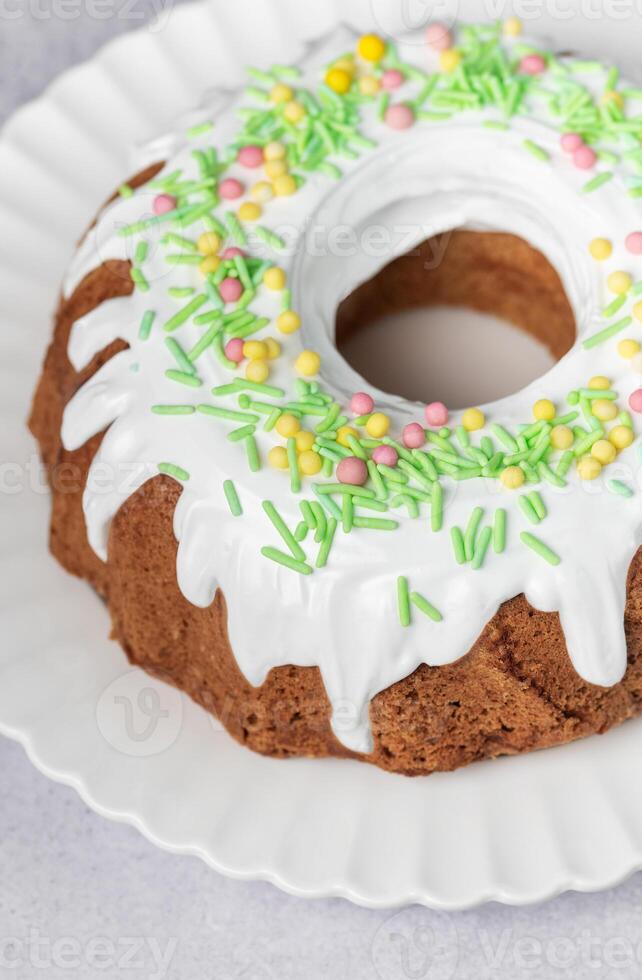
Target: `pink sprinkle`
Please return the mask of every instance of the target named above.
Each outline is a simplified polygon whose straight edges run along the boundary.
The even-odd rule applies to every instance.
[[[547,64],[542,56],[535,54],[531,54],[523,57],[520,62],[520,69],[522,73],[530,75],[537,75],[541,74],[546,70]]]
[[[390,69],[383,72],[381,79],[381,84],[383,89],[387,91],[392,91],[402,86],[405,80],[405,78],[401,71],[394,69]]]
[[[638,413],[642,413],[642,389],[637,389],[630,395],[629,400],[629,405],[632,411]]]
[[[374,407],[374,401],[370,395],[364,392],[358,392],[353,395],[350,404],[350,408],[352,413],[358,416],[367,415],[373,411]]]
[[[633,232],[628,235],[625,240],[625,246],[628,251],[633,254],[638,255],[642,254],[642,232]]]
[[[343,484],[358,486],[362,486],[367,482],[368,476],[368,470],[365,462],[357,457],[352,456],[343,458],[338,465],[336,471],[338,480]]]
[[[238,301],[241,297],[243,293],[243,287],[241,283],[238,279],[230,278],[226,278],[220,283],[219,290],[221,297],[225,303],[230,303]]]
[[[255,169],[263,165],[264,159],[264,155],[262,147],[251,145],[240,148],[237,159],[239,164],[251,169]]]
[[[427,405],[425,409],[425,417],[428,424],[434,427],[440,427],[447,424],[449,415],[446,406],[440,402],[435,402]]]
[[[225,346],[225,354],[228,359],[235,363],[241,363],[244,358],[243,351],[244,341],[240,338],[234,338],[229,340]]]
[[[564,151],[568,153],[573,153],[585,144],[580,134],[570,132],[562,135],[560,141],[561,146]]]
[[[446,26],[438,21],[429,26],[426,32],[426,39],[428,44],[433,50],[440,51],[446,50],[452,47],[453,43],[452,35]]]
[[[590,169],[595,166],[597,159],[596,153],[594,151],[591,147],[584,145],[575,150],[573,154],[573,162],[576,167],[583,170]]]
[[[241,249],[235,246],[231,246],[224,249],[220,256],[224,259],[232,259],[235,257],[245,257],[245,252]]]
[[[398,454],[394,447],[386,445],[376,447],[372,454],[372,457],[375,463],[393,467],[398,463]]]
[[[234,200],[240,198],[244,193],[244,185],[239,181],[233,178],[227,178],[220,183],[219,188],[219,195],[225,200]]]
[[[153,210],[155,215],[160,216],[175,210],[177,203],[176,198],[167,194],[161,194],[156,196],[153,202]]]
[[[390,106],[387,110],[385,116],[385,122],[391,128],[398,130],[404,130],[412,127],[415,121],[414,111],[409,106],[402,104]]]
[[[424,445],[426,438],[423,427],[418,423],[410,423],[404,427],[402,435],[402,440],[407,449],[417,449]]]

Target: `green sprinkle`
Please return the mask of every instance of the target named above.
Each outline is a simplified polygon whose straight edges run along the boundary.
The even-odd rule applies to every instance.
[[[147,310],[142,317],[138,335],[140,340],[144,341],[148,339],[150,335],[156,315],[155,311]]]
[[[437,532],[441,530],[443,526],[443,488],[437,480],[432,486],[431,513],[431,528],[433,532]]]
[[[258,383],[243,379],[240,379],[236,382],[237,390],[247,390],[265,395],[269,397],[277,398],[281,398],[285,396],[285,391],[278,387]]]
[[[520,538],[524,544],[549,563],[554,566],[559,565],[561,560],[557,554],[538,538],[527,532],[521,532]]]
[[[443,618],[442,614],[427,600],[417,592],[412,592],[409,596],[411,603],[425,615],[435,622],[441,622]]]
[[[466,560],[471,561],[474,553],[477,531],[483,515],[483,509],[477,506],[471,513],[464,537],[465,552]]]
[[[295,559],[299,561],[305,561],[305,553],[297,541],[274,505],[271,501],[264,501],[262,505],[265,512],[280,535]]]
[[[376,465],[373,460],[368,460],[367,465],[368,471],[375,490],[376,497],[382,501],[387,499],[388,495],[385,485]]]
[[[227,435],[228,442],[238,442],[243,440],[247,437],[253,435],[256,427],[253,425],[247,425],[234,430]]]
[[[499,554],[504,552],[506,545],[506,528],[507,514],[506,510],[502,508],[498,508],[495,513],[493,528],[493,546],[495,553]]]
[[[232,480],[226,480],[223,485],[224,492],[231,512],[235,517],[241,516],[243,512],[235,486]]]
[[[504,446],[512,453],[518,453],[519,447],[512,435],[501,425],[494,423],[490,427],[493,433]]]
[[[296,541],[300,543],[305,540],[308,534],[309,530],[307,524],[302,520],[297,526],[295,530],[294,536]]]
[[[244,440],[249,467],[251,472],[258,472],[261,468],[261,464],[257,444],[253,434],[248,434]]]
[[[348,533],[353,529],[354,513],[354,505],[352,496],[348,494],[344,494],[342,504],[342,524],[344,533]]]
[[[387,531],[393,531],[399,527],[398,522],[393,520],[364,517],[354,517],[353,523],[353,527],[365,529]]]
[[[403,576],[399,576],[397,580],[397,600],[399,620],[402,627],[409,627],[411,616],[410,609],[410,598],[407,578]]]
[[[584,184],[582,191],[585,193],[591,193],[612,180],[614,175],[613,171],[606,171],[599,174]]]
[[[560,485],[564,485],[564,478],[568,472],[574,460],[574,455],[571,450],[567,450],[562,455],[556,469],[556,474],[560,481]],[[540,471],[544,476],[544,471],[542,468],[546,465],[540,462]]]
[[[265,557],[300,574],[308,575],[313,573],[313,568],[303,561],[300,561],[272,547],[262,547],[261,554]]]
[[[483,564],[492,536],[492,527],[486,526],[481,532],[476,543],[471,565],[474,570],[478,570]]]
[[[538,491],[533,491],[528,494],[528,498],[539,520],[543,520],[547,515],[547,509]]]
[[[633,496],[634,491],[626,484],[618,480],[614,479],[607,481],[607,488],[612,492],[625,498],[629,498]]]
[[[136,265],[140,265],[144,263],[147,258],[149,249],[149,244],[145,241],[140,241],[137,245],[135,251],[134,258],[134,262]]]
[[[632,317],[628,316],[612,324],[585,340],[582,345],[584,349],[591,349],[609,339],[619,333],[626,328],[633,322]]]
[[[304,520],[309,530],[317,530],[317,519],[315,516],[315,512],[312,505],[309,501],[305,500],[300,502],[300,509]]]
[[[165,370],[165,375],[168,379],[190,387],[196,388],[202,386],[202,381],[192,373],[183,372],[172,369]]]
[[[275,233],[261,226],[256,226],[254,230],[257,237],[275,251],[282,251],[286,248],[286,244],[282,238]]]
[[[451,530],[451,539],[453,550],[457,564],[461,565],[466,562],[465,545],[463,535],[459,527],[453,527]]]
[[[524,515],[529,522],[533,524],[538,524],[540,520],[530,500],[525,496],[520,496],[518,499],[518,503]]]
[[[299,493],[301,489],[301,481],[296,446],[296,439],[293,437],[288,439],[287,444],[287,452],[290,474],[290,482],[292,493]]]
[[[202,306],[207,300],[207,296],[200,294],[167,321],[164,326],[165,332],[172,332],[189,320]]]
[[[118,190],[119,195],[123,198],[131,198],[134,194],[134,190],[127,184],[122,184]]]
[[[337,520],[331,516],[327,522],[327,529],[323,537],[316,562],[316,567],[319,568],[325,567],[333,542],[337,526]]]
[[[178,342],[172,337],[165,338],[165,343],[168,349],[176,361],[181,371],[187,374],[195,375],[195,370],[194,366],[187,356]]]
[[[540,145],[529,139],[524,139],[523,144],[524,148],[539,160],[547,162],[551,159],[547,151],[543,149]]]
[[[196,410],[201,413],[210,416],[237,422],[251,424],[256,424],[260,421],[259,416],[254,414],[219,408],[215,406],[211,406],[207,404],[200,404],[196,406]]]
[[[134,283],[141,291],[146,292],[150,290],[150,286],[143,272],[139,268],[131,267],[130,274],[131,279]]]
[[[213,123],[211,121],[207,121],[200,124],[195,125],[187,130],[187,134],[189,138],[193,138],[204,134],[210,131],[213,127]]]
[[[237,245],[243,246],[247,245],[247,237],[240,222],[234,213],[228,211],[225,215],[225,223],[230,235]]]
[[[322,542],[326,534],[327,526],[326,512],[318,501],[314,501],[309,504],[312,511],[315,523],[316,530],[315,539],[318,543]]]
[[[170,476],[179,481],[186,482],[190,479],[190,474],[181,467],[171,463],[162,462],[158,464],[158,469],[160,473]]]

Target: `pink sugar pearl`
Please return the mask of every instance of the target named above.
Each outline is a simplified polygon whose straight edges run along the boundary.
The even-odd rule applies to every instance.
[[[374,401],[370,395],[364,392],[356,392],[353,396],[350,403],[350,409],[353,414],[359,416],[370,414],[374,408]]]
[[[251,145],[240,148],[237,159],[239,164],[250,169],[255,169],[263,165],[264,159],[264,155],[262,147]]]
[[[381,79],[382,88],[387,91],[392,91],[402,86],[405,80],[404,76],[401,71],[394,69],[389,69],[384,72]]]
[[[453,46],[453,39],[451,33],[445,25],[436,21],[428,27],[426,33],[426,41],[431,48],[436,51],[441,51],[449,49]]]
[[[406,448],[413,449],[417,449],[424,445],[426,438],[423,427],[418,423],[410,423],[404,427],[402,435],[402,440]]]
[[[584,145],[583,137],[577,133],[570,132],[562,135],[560,140],[560,144],[563,150],[568,153],[573,153]]]
[[[597,159],[595,151],[584,144],[574,151],[572,160],[575,166],[579,169],[585,170],[590,169],[595,166]]]
[[[235,246],[231,246],[224,249],[220,256],[224,259],[232,259],[236,257],[245,257],[243,250]]]
[[[230,277],[225,279],[220,283],[219,290],[221,296],[225,303],[230,303],[235,302],[239,300],[243,293],[243,286],[239,280]]]
[[[242,183],[234,178],[227,178],[220,183],[219,188],[219,193],[222,199],[227,200],[234,200],[240,198],[243,194],[245,189]]]
[[[536,54],[531,54],[523,57],[520,62],[520,71],[525,74],[532,75],[537,75],[541,74],[545,71],[547,66],[544,58]]]
[[[638,413],[642,413],[642,389],[637,389],[630,395],[629,400],[629,405],[632,411]]]
[[[625,248],[632,254],[638,255],[642,254],[642,232],[637,231],[629,234],[625,240]]]
[[[434,427],[440,427],[446,425],[448,421],[448,411],[446,406],[441,402],[434,402],[429,404],[425,408],[425,417],[428,424]]]
[[[392,467],[396,466],[399,457],[397,452],[392,446],[384,445],[376,447],[372,454],[372,457],[375,463]]]
[[[367,482],[368,474],[366,463],[357,457],[351,456],[341,460],[337,467],[337,479],[343,484],[358,486],[362,486]]]
[[[402,104],[391,106],[387,109],[385,116],[385,122],[391,128],[397,130],[405,130],[411,128],[415,121],[415,116],[413,111],[409,106]]]
[[[161,194],[156,196],[153,202],[153,210],[155,215],[160,216],[175,210],[177,203],[176,198],[167,194]]]
[[[243,349],[244,343],[241,338],[234,338],[229,340],[225,346],[225,354],[228,359],[235,363],[241,363],[244,358]]]

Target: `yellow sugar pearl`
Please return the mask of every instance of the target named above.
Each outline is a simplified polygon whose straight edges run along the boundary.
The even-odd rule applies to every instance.
[[[270,371],[267,362],[263,359],[256,359],[251,361],[247,364],[245,373],[248,381],[252,381],[261,384],[265,382],[269,376]]]
[[[503,32],[506,37],[515,37],[521,35],[523,28],[522,22],[517,16],[511,16],[506,19],[503,24]]]
[[[611,430],[608,435],[609,440],[617,450],[622,450],[630,446],[634,439],[634,435],[633,430],[623,425],[618,425]]]
[[[479,431],[485,424],[485,417],[481,410],[474,408],[470,408],[465,411],[462,416],[462,426],[468,431]]]
[[[266,343],[261,341],[251,340],[253,341],[246,341],[243,345],[243,356],[250,360],[260,359],[263,360],[267,359],[268,355],[268,348]]]
[[[621,271],[615,271],[608,276],[607,281],[608,290],[618,295],[625,295],[631,289],[632,283],[632,278],[627,272]]]
[[[263,279],[264,285],[269,289],[277,291],[283,290],[285,288],[287,280],[286,274],[283,269],[276,266],[274,266],[266,270]]]
[[[221,239],[214,231],[208,231],[201,234],[197,240],[197,246],[198,250],[202,255],[207,256],[215,255],[219,252],[221,245]]]
[[[337,68],[331,68],[326,74],[325,79],[325,83],[331,90],[337,94],[344,95],[349,91],[352,83],[352,75],[343,69]]]
[[[373,62],[378,62],[383,58],[386,48],[385,42],[377,35],[371,34],[362,36],[358,41],[357,50],[359,57],[366,61]]]
[[[207,255],[199,265],[200,272],[205,276],[216,272],[220,265],[221,260],[218,256],[212,255]]]
[[[277,326],[281,333],[286,334],[291,334],[299,330],[301,324],[301,320],[298,314],[290,310],[280,314],[277,320]]]
[[[611,104],[620,109],[624,107],[624,99],[620,92],[614,90],[610,90],[603,93],[600,100],[603,105]]]
[[[604,376],[594,376],[589,380],[588,387],[593,390],[608,390],[611,384],[610,379]]]
[[[296,124],[302,121],[306,116],[306,112],[305,108],[300,102],[292,101],[286,105],[284,112],[284,116],[286,120],[293,124]]]
[[[272,199],[274,195],[272,185],[266,181],[259,181],[252,187],[250,192],[253,199],[259,203],[265,203]]]
[[[321,359],[318,353],[310,350],[303,350],[296,360],[295,367],[298,373],[307,377],[312,377],[318,373],[321,365]]]
[[[588,481],[596,479],[600,475],[602,468],[601,463],[594,456],[586,456],[577,461],[577,471],[580,478]]]
[[[638,301],[633,307],[632,311],[633,315],[638,321],[642,322],[642,301]]]
[[[604,466],[614,461],[616,457],[617,453],[615,446],[609,441],[605,439],[600,439],[591,448],[591,456],[595,458],[600,464]]]
[[[624,339],[619,342],[617,349],[619,354],[623,359],[630,360],[641,350],[641,345],[636,340],[630,339]]]
[[[359,88],[362,95],[367,96],[375,96],[381,91],[381,84],[378,79],[373,76],[364,76],[359,81]]]
[[[267,144],[264,149],[264,160],[268,162],[285,159],[287,151],[286,147],[282,142],[274,141]]]
[[[589,251],[592,257],[597,261],[603,261],[607,259],[611,256],[613,248],[611,241],[607,239],[598,237],[592,240],[589,245]]]
[[[549,421],[555,418],[556,410],[554,403],[548,399],[540,399],[533,405],[533,415],[536,421]]]
[[[381,438],[387,434],[390,426],[390,420],[388,416],[383,413],[378,412],[371,415],[366,424],[366,429],[369,435],[373,438]]]
[[[276,446],[268,451],[268,462],[273,468],[285,470],[289,468],[289,464],[287,450],[281,446]]]
[[[280,344],[275,339],[267,337],[264,342],[267,348],[267,360],[276,360],[281,354],[282,349]]]
[[[451,48],[444,51],[442,51],[439,57],[439,63],[441,71],[450,73],[456,70],[460,65],[462,58],[461,54],[456,48]]]
[[[323,463],[323,459],[318,453],[311,450],[307,450],[300,453],[298,457],[298,464],[300,472],[307,476],[313,476],[318,474],[322,468]]]
[[[290,438],[295,436],[300,431],[301,427],[300,420],[293,415],[288,413],[285,413],[281,415],[276,424],[276,431],[284,438]]]
[[[292,89],[287,85],[279,83],[277,84],[271,89],[270,96],[271,101],[276,104],[286,103],[291,101],[294,94]]]
[[[501,474],[500,479],[505,488],[510,490],[517,489],[522,486],[525,480],[525,475],[522,469],[518,466],[508,466]]]
[[[592,402],[592,414],[601,421],[610,421],[617,417],[618,409],[614,401],[603,399],[598,399]]]
[[[305,430],[300,430],[295,436],[297,452],[303,452],[310,451],[314,445],[316,437],[312,432]]]
[[[345,448],[350,448],[348,440],[348,435],[358,439],[359,437],[358,431],[349,426],[342,426],[337,431],[337,442]]]
[[[273,180],[288,173],[288,166],[285,160],[281,159],[267,161],[264,167],[267,176]]]
[[[263,213],[262,207],[258,203],[252,202],[246,202],[238,209],[238,216],[240,220],[251,222],[259,220]]]
[[[572,430],[566,425],[557,425],[552,430],[550,434],[551,443],[554,449],[563,450],[570,448],[574,441],[574,435]]]
[[[275,180],[273,186],[275,194],[280,197],[286,196],[290,196],[296,193],[298,186],[294,177],[288,174],[284,174]]]

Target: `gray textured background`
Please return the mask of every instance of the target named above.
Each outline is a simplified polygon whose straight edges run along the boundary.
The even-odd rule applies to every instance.
[[[35,771],[19,746],[0,738],[0,978],[36,978],[179,978],[183,980],[246,980],[334,978],[338,980],[450,980],[591,979],[642,977],[642,876],[599,896],[566,895],[541,906],[517,910],[496,906],[448,916],[414,908],[395,913],[365,911],[342,901],[304,901],[285,896],[270,885],[232,882],[208,870],[196,859],[170,856],[152,847],[135,830],[105,821],[88,810],[73,791],[51,783]],[[60,70],[88,57],[111,36],[142,25],[154,10],[152,3],[134,0],[126,16],[120,0],[105,0],[99,20],[88,3],[38,0],[0,0],[0,122],[21,103],[37,95]],[[642,17],[622,24],[622,37],[642,36]],[[592,35],[599,50],[599,21]]]

